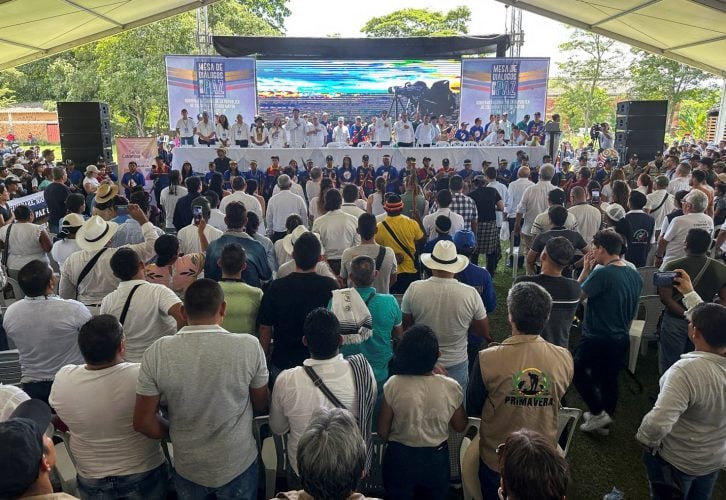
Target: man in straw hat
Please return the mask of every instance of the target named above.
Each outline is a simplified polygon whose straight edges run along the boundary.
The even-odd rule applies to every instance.
[[[118,228],[118,224],[105,220],[99,216],[91,216],[77,232],[76,241],[81,250],[68,257],[63,267],[59,290],[62,298],[80,300],[94,313],[100,305],[103,298],[117,288],[120,280],[112,273],[110,261],[117,249],[107,248]],[[154,228],[138,205],[130,204],[128,208],[130,216],[140,224],[144,238],[144,243],[124,246],[120,248],[132,248],[138,255],[144,263],[154,256],[154,243],[158,236]]]
[[[470,332],[491,341],[487,316],[484,304],[480,295],[473,287],[460,283],[454,276],[468,266],[469,260],[466,256],[457,254],[456,245],[451,241],[439,241],[431,253],[423,253],[420,260],[434,275],[429,279],[412,283],[404,295],[401,305],[404,330],[415,323],[421,323],[430,327],[435,333],[439,342],[441,353],[439,362],[447,371],[449,376],[457,380],[465,393],[468,382],[467,334]]]

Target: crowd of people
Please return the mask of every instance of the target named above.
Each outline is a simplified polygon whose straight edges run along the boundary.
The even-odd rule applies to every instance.
[[[535,112],[532,117],[526,113],[518,123],[509,122],[508,113],[491,114],[486,124],[478,116],[472,123],[462,122],[449,123],[445,115],[428,115],[417,112],[410,118],[406,112],[402,112],[396,117],[390,117],[387,110],[383,110],[379,116],[365,117],[357,116],[351,119],[341,116],[332,119],[326,111],[319,116],[315,113],[303,114],[295,107],[291,117],[276,116],[267,124],[263,116],[257,115],[250,125],[240,113],[231,124],[227,115],[219,114],[212,116],[205,110],[195,118],[190,117],[186,109],[181,109],[181,116],[176,123],[173,142],[177,146],[204,146],[269,148],[313,148],[335,143],[357,147],[362,144],[373,146],[430,147],[439,142],[475,143],[487,146],[507,146],[542,145],[545,141],[545,125],[540,112]],[[554,114],[552,119],[559,122],[559,115]]]
[[[13,278],[23,294],[4,312],[1,347],[18,349],[22,375],[20,388],[0,385],[0,489],[9,498],[52,498],[53,442],[42,434],[50,423],[70,433],[80,498],[165,498],[172,483],[179,499],[257,498],[259,466],[252,416],[268,415],[271,432],[286,436],[287,490],[279,499],[360,499],[359,481],[371,471],[373,433],[388,443],[381,462],[386,498],[446,498],[450,488],[449,432],[465,430],[468,416],[480,418],[479,443],[466,452],[476,454],[483,499],[565,498],[569,478],[568,465],[558,448],[558,414],[571,384],[588,407],[579,430],[608,437],[618,409],[618,378],[627,357],[630,325],[637,313],[644,283],[637,269],[654,265],[671,272],[656,290],[665,308],[659,328],[660,394],[638,430],[652,498],[709,498],[726,455],[726,395],[722,389],[726,373],[726,284],[723,164],[718,165],[723,144],[673,148],[643,165],[636,157],[621,167],[606,158],[544,158],[542,167],[531,167],[521,151],[515,161],[474,171],[471,163],[416,166],[413,158],[400,171],[384,155],[383,166],[342,164],[280,166],[276,156],[268,169],[239,172],[222,151],[205,176],[170,170],[160,154],[151,195],[133,168],[117,182],[92,165],[72,181],[73,168],[54,165],[44,191],[49,211],[49,231],[34,223],[30,208],[18,205],[0,230],[3,247],[3,282]],[[520,255],[526,264],[504,298],[492,286],[503,257],[511,267]],[[504,301],[511,332],[494,332],[487,318]],[[582,327],[578,341],[569,339],[573,321]],[[170,464],[161,442],[174,446]],[[502,240],[520,249],[505,255]]]

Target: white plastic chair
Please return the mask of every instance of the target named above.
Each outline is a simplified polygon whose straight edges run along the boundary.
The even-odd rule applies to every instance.
[[[435,147],[450,147],[450,143],[446,141],[438,141],[437,143],[436,141]]]
[[[12,349],[14,350],[0,351],[0,384],[19,386],[21,379],[21,367],[19,359],[19,353],[17,349]]]
[[[0,306],[7,307],[13,303],[24,298],[24,294],[18,283],[15,279],[7,277],[7,283],[12,287],[12,293],[13,297],[5,298],[5,293],[0,293]]]
[[[481,418],[469,417],[467,425],[463,432],[459,433],[449,429],[449,433],[448,442],[450,458],[450,479],[452,483],[458,483],[462,478],[461,459],[462,453],[462,449],[465,449],[478,433],[481,422]]]
[[[460,141],[451,141],[450,144],[451,147],[460,147],[464,146],[464,143]]]
[[[654,266],[647,266],[636,269],[643,280],[643,285],[641,293],[641,297],[643,296],[658,295],[657,287],[653,283],[653,276],[655,272],[658,272],[659,268]]]
[[[61,483],[61,487],[63,492],[73,496],[77,494],[77,471],[74,458],[70,449],[70,434],[67,432],[56,431],[53,436],[61,441],[55,444],[56,458],[56,462],[55,469],[59,477]]]
[[[630,346],[628,362],[628,370],[633,374],[635,374],[638,358],[638,353],[641,352],[641,347],[644,341],[657,340],[658,336],[658,322],[664,306],[662,304],[658,295],[640,296],[637,317],[643,319],[634,319],[631,324],[629,331]]]
[[[328,149],[329,148],[345,148],[349,147],[347,143],[343,142],[331,142],[327,144]]]
[[[473,141],[465,141],[463,145],[467,147],[477,147],[481,144],[479,142]]]
[[[371,148],[373,147],[372,143],[368,142],[369,141],[366,141],[358,143],[358,147],[361,148]]]
[[[563,453],[565,457],[567,456],[575,431],[577,427],[577,423],[583,413],[581,409],[575,408],[563,407],[559,409],[558,420],[558,443],[563,433],[567,429],[567,438]]]

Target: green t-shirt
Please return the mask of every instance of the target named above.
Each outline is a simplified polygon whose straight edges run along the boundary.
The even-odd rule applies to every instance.
[[[620,266],[608,265],[601,268],[595,269],[582,284],[581,287],[588,297],[583,330],[583,336],[613,336],[628,335],[630,324],[636,315],[642,286],[642,280],[638,272],[628,266]]]
[[[393,328],[402,324],[402,314],[394,295],[377,293],[367,305],[372,317],[373,327],[373,333],[369,339],[360,344],[348,344],[341,346],[340,351],[346,358],[356,354],[363,354],[371,366],[380,392],[384,383],[388,378],[388,364],[393,355],[391,335]],[[368,299],[371,294],[375,292],[375,288],[356,288],[364,301]]]
[[[227,281],[220,281],[219,283],[223,291],[226,304],[226,311],[222,327],[232,333],[247,333],[257,336],[256,325],[256,320],[259,307],[263,294],[262,290],[256,287],[253,287],[243,282]]]

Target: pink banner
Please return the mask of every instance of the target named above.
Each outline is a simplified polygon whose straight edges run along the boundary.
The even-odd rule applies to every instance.
[[[150,192],[152,185],[150,178],[155,157],[157,156],[157,142],[155,137],[116,137],[116,145],[118,161],[118,169],[119,185],[124,173],[128,172],[128,163],[134,161],[138,166],[138,171],[144,174],[146,181],[146,190]]]

